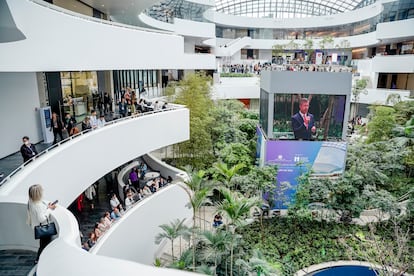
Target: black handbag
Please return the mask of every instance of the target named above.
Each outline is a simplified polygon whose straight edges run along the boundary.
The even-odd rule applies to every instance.
[[[57,234],[56,226],[54,222],[49,222],[49,220],[47,220],[47,224],[41,224],[37,226],[34,227],[34,231],[35,239],[39,239],[43,238],[50,237]]]

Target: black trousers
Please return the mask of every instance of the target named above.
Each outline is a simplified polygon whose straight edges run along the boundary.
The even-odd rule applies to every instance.
[[[44,237],[46,238],[41,238],[40,241],[40,246],[37,253],[36,261],[38,261],[41,254],[44,248],[46,248],[46,247],[51,241],[51,237]]]
[[[53,128],[54,138],[53,144],[55,144],[57,141],[57,135],[61,136],[60,137],[60,141],[64,140],[63,139],[62,129],[57,128]]]

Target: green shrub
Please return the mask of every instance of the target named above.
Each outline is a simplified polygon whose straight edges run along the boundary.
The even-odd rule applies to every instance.
[[[220,76],[223,77],[253,77],[254,75],[255,74],[247,73],[221,73]]]

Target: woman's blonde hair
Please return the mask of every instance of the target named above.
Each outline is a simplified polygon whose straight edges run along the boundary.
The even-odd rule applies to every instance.
[[[40,184],[37,184],[30,186],[29,191],[29,198],[32,202],[36,202],[41,200],[42,198],[43,193],[43,189],[41,185]]]

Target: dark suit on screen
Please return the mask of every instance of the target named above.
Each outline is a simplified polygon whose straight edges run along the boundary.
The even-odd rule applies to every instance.
[[[313,115],[309,113],[306,115],[310,117],[310,120],[308,124],[308,127],[305,126],[304,121],[302,116],[299,112],[295,114],[294,114],[291,119],[292,127],[294,134],[296,140],[311,140],[312,136],[312,134],[311,130],[314,125],[314,119]]]

